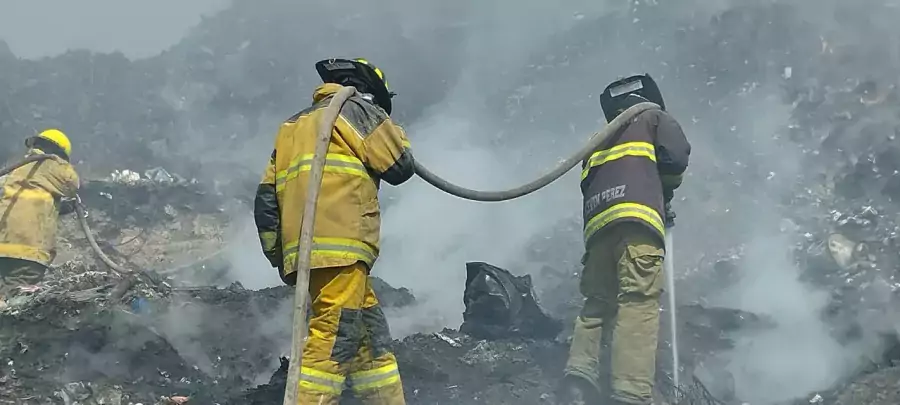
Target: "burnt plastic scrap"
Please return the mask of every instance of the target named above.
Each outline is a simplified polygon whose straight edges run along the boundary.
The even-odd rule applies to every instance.
[[[480,339],[498,339],[516,337],[539,339],[554,339],[562,329],[562,322],[547,315],[540,307],[535,296],[530,275],[515,276],[506,270],[481,262],[470,262],[466,264],[467,272],[466,286],[463,297],[466,309],[463,315],[464,321],[459,331]]]

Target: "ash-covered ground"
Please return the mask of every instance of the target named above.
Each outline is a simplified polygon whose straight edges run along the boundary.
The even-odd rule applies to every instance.
[[[119,179],[88,182],[83,195],[95,194],[89,220],[96,233],[105,237],[104,251],[131,268],[150,270],[157,277],[136,279],[123,294],[123,279],[96,262],[73,218],[65,218],[61,245],[68,259],[57,265],[37,291],[20,294],[0,316],[0,400],[10,403],[39,404],[123,404],[152,403],[247,404],[277,403],[283,395],[286,363],[282,357],[289,352],[292,291],[288,286],[251,291],[223,276],[232,264],[221,256],[227,245],[227,217],[214,205],[194,204],[190,210],[182,204],[195,194],[183,184],[142,180],[130,182]],[[412,334],[394,342],[410,404],[554,404],[555,390],[567,353],[566,332],[554,340],[519,337],[482,340],[448,329],[437,332]],[[675,404],[741,403],[726,354],[742,343],[741,339],[779,327],[770,316],[708,305],[696,300],[679,306],[680,354],[686,383],[678,395],[671,391],[668,322],[663,323],[664,338],[660,343],[659,394]],[[897,386],[891,361],[896,358],[895,336],[883,332],[883,350],[835,386],[797,400],[806,402],[818,395],[828,404],[891,403]],[[874,309],[846,302],[846,285],[835,282],[834,307],[855,310],[852,317],[839,311],[823,313],[834,333],[849,345],[866,335],[860,313]],[[741,259],[737,256],[691,273],[680,281],[681,285],[714,284],[723,289],[736,282],[733,272]],[[394,322],[419,303],[410,291],[376,280],[376,289]],[[570,324],[577,299],[545,303],[547,313]],[[564,290],[574,297],[576,277],[557,280],[555,291],[543,291],[543,302]],[[837,261],[828,256],[809,256],[809,262],[820,261],[812,270],[840,272]],[[157,261],[167,249],[184,249],[185,263]],[[115,214],[123,205],[129,207],[130,215]],[[126,251],[125,240],[139,246]],[[861,275],[873,271],[854,267]],[[186,226],[203,222],[206,227]]]
[[[92,207],[88,219],[96,233],[104,237],[103,250],[128,267],[151,271],[155,276],[123,284],[126,278],[111,273],[94,258],[73,217],[63,219],[62,256],[70,258],[57,265],[37,291],[17,295],[0,317],[0,355],[4,360],[0,398],[11,403],[68,404],[167,403],[184,396],[194,403],[244,404],[277,402],[284,393],[284,356],[289,352],[292,288],[284,286],[251,291],[223,276],[231,265],[223,256],[228,225],[216,206],[196,204],[189,210],[182,203],[197,196],[184,184],[154,181],[145,177],[135,182],[116,177],[108,180],[88,182],[83,191]],[[521,337],[483,341],[449,329],[438,332],[412,334],[395,343],[410,404],[461,403],[551,403],[567,349],[565,337],[550,340]],[[772,327],[765,320],[740,311],[692,306],[684,307],[685,360],[697,359],[732,345],[722,332]],[[376,280],[374,286],[388,313],[398,316],[418,304],[410,291]],[[182,264],[157,260],[180,248],[188,261]],[[116,214],[124,206],[130,207],[128,215]],[[575,288],[575,279],[565,280],[569,289]],[[661,372],[661,383],[666,385],[668,376]],[[126,244],[139,245],[126,251]],[[206,227],[187,225],[201,223]]]
[[[483,188],[505,188],[485,176],[517,184],[576,149],[603,121],[596,98],[605,84],[622,75],[648,71],[662,84],[670,111],[681,122],[694,145],[691,169],[676,202],[678,331],[685,392],[679,396],[671,391],[668,312],[664,312],[659,361],[659,394],[677,403],[824,404],[899,404],[897,325],[900,134],[900,34],[894,29],[900,10],[891,0],[741,2],[694,0],[679,2],[575,2],[528,11],[509,1],[495,8],[394,0],[386,6],[357,1],[340,5],[268,0],[236,3],[199,24],[187,37],[161,55],[142,59],[80,51],[37,60],[22,60],[0,45],[0,157],[19,155],[21,140],[37,128],[60,126],[73,136],[77,169],[87,181],[81,193],[102,248],[116,261],[154,274],[126,284],[95,260],[73,217],[64,219],[56,266],[38,291],[20,295],[0,317],[0,401],[29,404],[278,403],[284,384],[280,358],[288,354],[291,290],[270,285],[275,273],[260,261],[250,221],[251,199],[279,121],[305,107],[317,81],[311,65],[322,57],[363,55],[379,62],[398,92],[395,117],[408,128],[418,158],[448,178]],[[385,252],[375,271],[395,335],[408,401],[413,404],[553,404],[572,318],[578,311],[577,274],[581,248],[577,175],[569,175],[536,196],[498,208],[470,208],[415,183],[383,192]],[[456,332],[462,318],[465,262],[481,260],[533,277],[541,306],[566,327],[556,339],[479,340]],[[434,221],[454,214],[460,221]]]

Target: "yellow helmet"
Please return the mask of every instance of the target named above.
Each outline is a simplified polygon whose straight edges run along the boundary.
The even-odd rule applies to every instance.
[[[57,129],[48,129],[35,136],[26,139],[25,145],[30,148],[34,146],[35,140],[40,139],[45,140],[57,146],[65,153],[66,157],[71,156],[72,147],[69,138],[61,131]]]

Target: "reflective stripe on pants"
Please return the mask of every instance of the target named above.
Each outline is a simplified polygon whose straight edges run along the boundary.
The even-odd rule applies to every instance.
[[[304,348],[299,400],[299,404],[322,404],[337,405],[346,379],[356,395],[365,405],[404,405],[405,401],[396,359],[390,351],[390,338],[387,324],[369,280],[368,267],[365,263],[359,262],[354,265],[345,267],[316,269],[310,273],[311,316],[309,324],[309,338]]]
[[[400,378],[399,369],[396,363],[392,363],[385,366],[369,370],[361,371],[350,374],[351,384],[355,393],[363,393],[367,391],[384,387],[390,385],[400,383]]]

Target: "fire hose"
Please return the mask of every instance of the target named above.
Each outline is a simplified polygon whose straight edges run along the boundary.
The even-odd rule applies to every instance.
[[[291,353],[283,405],[294,405],[298,403],[302,351],[307,338],[307,311],[309,278],[313,233],[317,201],[323,175],[327,150],[330,143],[335,123],[345,102],[357,92],[354,87],[343,87],[333,97],[319,119],[314,156],[311,164],[304,209],[301,223],[298,255],[293,270],[297,276],[294,304]],[[482,191],[465,188],[454,184],[438,176],[415,160],[415,171],[418,176],[431,185],[451,195],[470,200],[488,202],[506,201],[524,196],[540,189],[558,179],[580,162],[587,158],[611,136],[634,117],[647,110],[660,108],[657,104],[646,102],[628,108],[605,127],[591,137],[585,146],[548,173],[531,182],[515,188],[501,191]]]
[[[325,159],[335,123],[343,105],[357,90],[352,87],[344,87],[336,93],[320,117],[313,160],[311,165],[308,185],[301,225],[298,256],[293,269],[297,277],[295,292],[291,353],[284,399],[284,405],[297,405],[303,347],[307,337],[307,308],[310,264],[316,205],[324,171]],[[657,104],[646,102],[628,108],[601,130],[591,137],[584,147],[557,165],[554,169],[533,181],[515,188],[499,191],[484,191],[468,189],[454,184],[440,177],[415,160],[415,171],[418,176],[431,185],[449,194],[472,201],[493,202],[506,201],[530,194],[546,186],[559,178],[589,156],[611,136],[634,117],[647,110],[660,108]],[[85,213],[79,199],[76,205],[76,213],[82,229],[95,254],[111,269],[121,275],[130,275],[135,273],[115,263],[100,248],[87,223]],[[0,170],[0,178],[19,167],[33,162],[57,157],[50,155],[32,155],[9,167]]]

